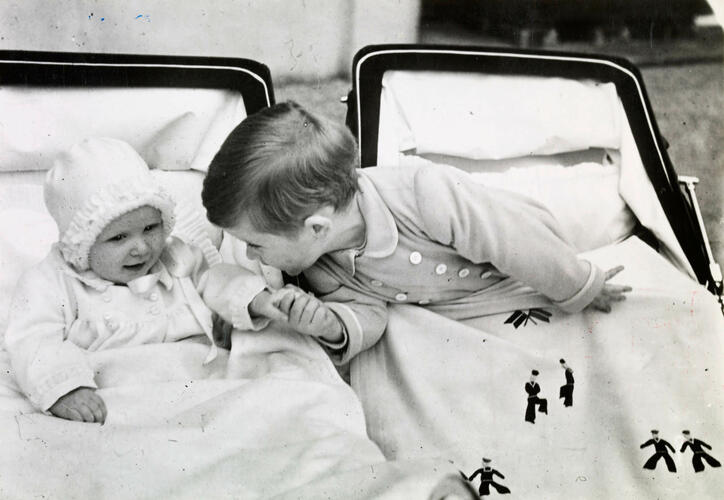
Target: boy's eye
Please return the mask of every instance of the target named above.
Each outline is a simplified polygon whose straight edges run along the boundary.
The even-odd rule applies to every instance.
[[[150,232],[160,227],[160,225],[159,223],[156,223],[148,225],[144,228],[145,233],[146,232]]]
[[[106,241],[119,242],[117,241],[122,241],[127,236],[123,233],[119,233],[121,234],[118,234],[107,239],[109,240]]]

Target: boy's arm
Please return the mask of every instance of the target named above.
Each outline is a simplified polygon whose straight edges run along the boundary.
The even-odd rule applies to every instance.
[[[96,388],[93,369],[89,365],[82,349],[65,339],[66,314],[75,314],[59,280],[57,271],[53,270],[56,279],[50,278],[38,269],[31,269],[20,279],[11,304],[10,318],[5,335],[5,343],[18,384],[34,406],[42,411],[46,411],[61,397],[79,387]]]
[[[353,290],[341,285],[337,290],[317,297],[336,315],[343,327],[346,342],[335,344],[320,342],[326,346],[334,363],[340,365],[348,363],[354,356],[376,344],[384,332],[387,322],[387,306],[384,301]],[[309,283],[314,286],[312,279]]]
[[[578,312],[591,303],[604,287],[604,272],[591,263],[578,259],[573,248],[566,242],[557,222],[549,211],[535,202],[514,193],[492,189],[475,183],[469,175],[456,169],[438,168],[421,168],[415,179],[415,192],[424,228],[430,238],[456,249],[460,255],[476,263],[489,262],[502,272],[532,287],[550,298],[562,309],[569,312]]]

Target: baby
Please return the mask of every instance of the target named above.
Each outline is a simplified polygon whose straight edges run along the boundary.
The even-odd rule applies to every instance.
[[[87,352],[155,343],[180,341],[186,339],[205,342],[211,346],[206,362],[217,356],[212,337],[212,311],[239,329],[260,330],[272,319],[287,319],[276,307],[279,298],[268,289],[262,277],[238,267],[220,263],[210,267],[201,249],[169,235],[174,225],[174,201],[156,182],[144,161],[129,145],[119,140],[103,138],[85,140],[57,159],[46,177],[44,191],[46,206],[58,225],[59,239],[44,260],[20,279],[13,301],[5,341],[19,385],[34,406],[61,418],[86,422],[104,422],[108,411],[103,400],[97,393],[93,367],[88,359]],[[204,235],[194,234],[187,239],[211,245]]]

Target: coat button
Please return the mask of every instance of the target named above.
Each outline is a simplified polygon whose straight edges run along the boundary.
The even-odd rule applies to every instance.
[[[458,276],[461,278],[466,278],[470,273],[469,269],[465,268],[463,268],[458,271]]]
[[[380,287],[384,284],[380,281],[375,279],[371,281],[371,284],[376,287]]]
[[[423,299],[419,301],[418,304],[423,305],[429,304],[430,303],[430,299]]]
[[[103,315],[103,318],[105,322],[109,322],[113,319],[112,318],[111,314],[107,313]]]
[[[102,296],[103,301],[107,303],[111,302],[112,298],[110,294],[111,293],[104,293]]]
[[[403,293],[398,293],[397,295],[396,293],[395,299],[400,302],[406,301],[408,297],[407,298],[407,294]]]
[[[409,258],[410,262],[414,265],[420,264],[422,261],[422,256],[419,252],[415,251],[414,251],[410,254]]]
[[[442,263],[441,263],[436,266],[435,271],[436,274],[441,275],[445,274],[447,270],[447,268],[446,264]]]
[[[491,277],[492,276],[492,272],[490,271],[486,271],[482,273],[481,272],[480,278],[483,279],[487,279]]]
[[[154,292],[148,296],[149,300],[154,301],[158,301],[159,297],[158,293]]]

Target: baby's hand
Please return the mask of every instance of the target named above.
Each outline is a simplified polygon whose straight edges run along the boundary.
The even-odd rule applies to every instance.
[[[611,311],[611,304],[614,302],[619,302],[625,300],[626,296],[623,294],[632,291],[631,286],[609,284],[608,281],[624,269],[624,266],[617,266],[617,267],[610,269],[606,272],[604,287],[596,298],[592,302],[590,305],[596,309],[607,313]]]
[[[50,413],[56,416],[64,419],[82,422],[95,422],[103,424],[107,414],[106,406],[102,398],[95,393],[95,389],[81,387],[66,394],[57,400],[49,409]]]
[[[254,316],[262,316],[273,320],[277,320],[285,322],[288,320],[287,313],[279,309],[279,305],[283,297],[294,292],[283,287],[282,289],[271,292],[264,290],[255,296],[249,305],[249,312]]]
[[[341,322],[333,312],[322,302],[313,296],[292,285],[288,285],[282,290],[288,290],[292,292],[283,297],[279,305],[280,309],[288,314],[288,323],[293,329],[302,334],[322,338],[326,341],[333,343],[339,342],[344,338]]]

